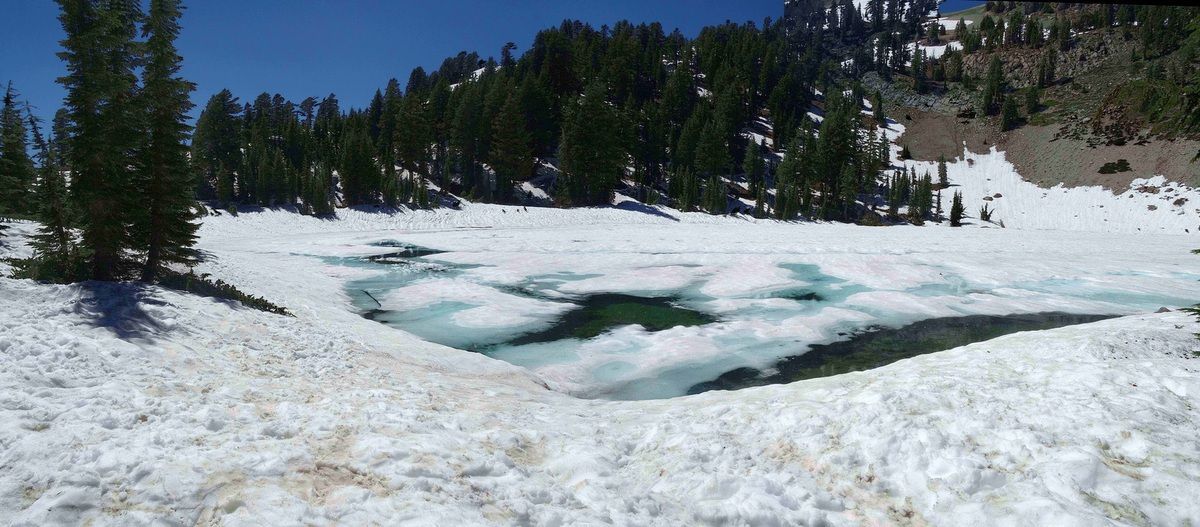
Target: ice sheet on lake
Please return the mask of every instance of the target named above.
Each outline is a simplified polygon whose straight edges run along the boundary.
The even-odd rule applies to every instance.
[[[1175,262],[1152,262],[1127,253],[1103,259],[1090,258],[1092,246],[1076,243],[1045,246],[1041,257],[1031,260],[1022,244],[1001,249],[975,239],[963,248],[953,233],[946,239],[909,237],[914,227],[890,230],[908,241],[877,248],[813,246],[802,240],[750,243],[723,229],[696,228],[699,245],[638,233],[630,226],[619,234],[591,228],[585,238],[552,240],[510,231],[503,245],[494,244],[494,234],[481,231],[431,235],[416,233],[405,242],[436,247],[441,237],[447,251],[427,258],[461,270],[445,275],[436,273],[379,293],[385,310],[423,314],[418,318],[393,317],[384,321],[444,344],[485,348],[490,355],[531,369],[557,389],[585,397],[635,398],[679,396],[693,385],[737,367],[768,367],[781,357],[803,353],[808,346],[845,338],[848,333],[873,326],[896,327],[924,319],[979,314],[996,315],[1047,312],[1126,314],[1187,305],[1200,295],[1196,275],[1180,271]],[[603,293],[673,297],[681,306],[711,314],[719,319],[707,325],[652,332],[638,326],[619,327],[591,339],[520,345],[503,344],[521,334],[548,327],[586,295]],[[453,309],[428,310],[447,301]],[[990,235],[1006,239],[1012,234],[996,231]]]

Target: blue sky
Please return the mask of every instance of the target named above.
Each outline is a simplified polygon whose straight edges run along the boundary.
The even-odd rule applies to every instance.
[[[374,92],[393,76],[405,82],[412,67],[436,68],[444,58],[464,50],[497,57],[503,44],[513,40],[522,54],[537,31],[573,17],[597,26],[623,19],[662,23],[667,32],[677,27],[691,37],[702,27],[730,20],[761,22],[764,17],[781,17],[783,0],[576,0],[502,1],[266,0],[187,0],[178,44],[184,59],[184,76],[198,84],[193,99],[200,106],[215,92],[227,87],[244,101],[262,92],[279,93],[294,101],[335,92],[344,106],[365,106]],[[62,32],[57,20],[57,6],[50,0],[7,0],[0,21],[0,83],[10,80],[43,118],[49,118],[60,105],[63,92],[53,80],[65,70],[55,55]]]

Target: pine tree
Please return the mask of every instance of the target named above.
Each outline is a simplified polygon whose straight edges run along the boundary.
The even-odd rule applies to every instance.
[[[459,166],[462,191],[478,197],[486,194],[481,176],[480,164],[482,160],[484,144],[482,129],[485,125],[484,116],[484,98],[483,89],[479,82],[467,82],[457,87],[452,99],[457,101],[451,126],[451,149]],[[489,131],[491,123],[485,123]]]
[[[695,169],[701,176],[713,176],[720,177],[728,174],[731,163],[728,146],[725,139],[726,135],[721,128],[716,119],[711,119],[705,126],[700,135],[695,156]]]
[[[751,192],[757,194],[757,190],[762,187],[765,166],[761,151],[760,145],[754,141],[750,141],[743,162],[743,170],[748,181]]]
[[[955,192],[952,201],[950,212],[950,223],[952,227],[957,227],[961,226],[964,213],[964,207],[962,199],[961,192]]]
[[[918,93],[924,93],[926,87],[925,54],[918,47],[913,54],[911,70],[913,82],[913,89]]]
[[[1070,50],[1070,35],[1072,30],[1072,26],[1070,20],[1066,18],[1062,18],[1059,24],[1058,39],[1058,49],[1063,52]]]
[[[1026,89],[1025,98],[1025,108],[1028,115],[1031,115],[1038,112],[1040,108],[1040,89],[1035,85],[1031,85]]]
[[[382,92],[377,89],[367,109],[366,114],[369,125],[369,133],[372,141],[377,143],[380,139],[382,122],[385,114],[384,99]],[[398,83],[395,79],[391,79],[389,85],[395,82],[398,90]]]
[[[838,193],[840,196],[841,219],[845,221],[850,221],[854,219],[856,215],[856,210],[857,198],[859,190],[859,180],[857,171],[853,163],[847,163],[842,166],[841,173],[838,182]]]
[[[381,189],[381,172],[375,158],[376,149],[369,133],[369,123],[364,115],[352,113],[342,134],[341,158],[339,174],[345,205],[350,206],[376,203]]]
[[[871,101],[873,115],[878,126],[882,127],[887,126],[886,117],[884,113],[882,96],[880,91],[876,90],[873,95]]]
[[[186,122],[188,112],[193,106],[188,97],[195,85],[178,76],[182,60],[175,48],[174,41],[180,31],[179,20],[182,13],[181,0],[152,0],[143,33],[148,36],[146,43],[147,61],[143,74],[143,90],[141,94],[147,116],[149,134],[141,153],[138,179],[141,203],[147,210],[139,229],[146,251],[146,259],[141,276],[142,281],[153,281],[163,266],[169,263],[191,264],[195,261],[196,251],[192,249],[198,224],[193,223],[193,184],[188,163],[186,142],[191,128]]]
[[[1002,65],[998,56],[993,55],[989,64],[981,103],[982,111],[985,115],[993,115],[998,106],[997,101],[1002,95],[1001,89],[1002,77]]]
[[[226,88],[211,97],[197,120],[192,142],[192,164],[200,177],[199,196],[213,198],[226,206],[234,202],[239,173],[242,169],[243,159],[242,145],[240,143],[240,120],[241,108],[236,97]]]
[[[35,261],[29,262],[37,269],[29,269],[31,278],[68,280],[73,278],[72,263],[74,259],[74,238],[69,226],[70,221],[67,200],[67,190],[60,156],[55,145],[65,139],[58,130],[50,142],[46,141],[40,131],[37,120],[30,111],[28,116],[29,128],[32,134],[38,165],[38,183],[36,187],[36,203],[40,206],[35,212],[40,225],[38,233],[33,236],[31,242],[35,252]]]
[[[902,192],[901,180],[899,175],[893,175],[889,182],[888,191],[888,218],[894,221],[899,218],[899,207],[903,199]]]
[[[497,176],[497,201],[503,204],[512,200],[512,189],[515,182],[527,179],[533,171],[533,157],[523,112],[516,92],[510,92],[493,123],[493,143],[490,153],[490,163]]]
[[[944,155],[940,155],[938,161],[937,169],[938,179],[938,186],[941,188],[947,188],[949,185],[946,159]]]
[[[935,207],[934,218],[936,222],[940,223],[943,221],[942,192],[939,188],[935,195]]]
[[[613,190],[618,180],[623,176],[626,163],[626,151],[619,141],[621,124],[620,116],[604,97],[605,90],[600,83],[592,83],[581,97],[569,106],[563,128],[559,157],[564,184],[559,186],[560,198],[570,205],[605,205],[610,203]]]
[[[725,185],[721,178],[716,175],[710,175],[706,182],[704,192],[704,205],[706,210],[711,214],[724,214],[727,210],[727,193]]]
[[[1019,117],[1017,104],[1014,97],[1003,97],[1002,109],[1000,119],[1000,125],[1001,131],[1008,131],[1016,127]]]
[[[434,133],[430,121],[428,107],[421,92],[410,93],[399,102],[399,112],[394,132],[394,146],[400,166],[407,171],[413,186],[419,188],[424,186],[424,178],[430,174],[431,155],[430,144],[434,142]]]
[[[785,156],[776,168],[775,173],[775,199],[774,208],[777,219],[791,219],[796,209],[801,208],[793,202],[795,197],[795,188],[807,184],[804,180],[805,158],[805,144],[806,134],[801,133],[795,135],[785,152]]]
[[[397,154],[396,137],[404,117],[402,113],[403,99],[397,79],[393,78],[388,81],[384,92],[380,96],[379,102],[380,112],[377,134],[374,138],[378,149],[378,156],[384,172],[383,178],[387,181],[393,181],[396,177]],[[411,95],[413,99],[420,100],[420,95]]]
[[[16,100],[17,95],[10,80],[3,99],[3,106],[0,110],[0,214],[8,214],[28,212],[33,209],[29,196],[35,177],[35,169],[32,161],[28,155],[28,135],[25,124]]]
[[[137,62],[136,23],[142,16],[139,1],[114,1],[97,4],[86,0],[58,0],[62,11],[60,18],[66,36],[60,56],[66,62],[67,74],[58,80],[66,90],[65,104],[72,123],[73,132],[68,140],[69,164],[72,170],[71,196],[80,217],[82,248],[90,263],[92,279],[111,280],[120,277],[122,264],[131,243],[129,232],[132,190],[129,169],[136,162],[133,155],[142,137],[136,103],[136,77],[133,72]]]

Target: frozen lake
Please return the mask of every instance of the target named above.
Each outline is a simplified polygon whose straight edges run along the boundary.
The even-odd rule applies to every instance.
[[[925,238],[910,237],[913,229],[840,228],[843,239],[772,240],[773,229],[734,230],[691,225],[688,230],[630,225],[616,232],[603,228],[476,230],[399,234],[374,240],[375,257],[329,256],[325,261],[363,274],[344,285],[355,306],[371,318],[441,344],[476,351],[532,370],[557,389],[586,398],[649,399],[682,396],[712,381],[749,371],[779,383],[781,359],[805,354],[809,349],[843,341],[870,329],[896,329],[916,322],[965,317],[1038,314],[1121,315],[1191,305],[1200,294],[1200,275],[1190,272],[1185,251],[1179,258],[1140,258],[1112,244],[1108,256],[1096,251],[1096,235],[1066,236],[993,230],[925,230]],[[1011,326],[1013,331],[1089,321],[1087,317],[1060,317],[1047,326]],[[873,245],[851,246],[856,235],[874,238]],[[726,388],[758,384],[753,381],[710,386]],[[930,239],[933,232],[946,237],[945,243]],[[826,227],[810,226],[811,234],[821,234]],[[996,335],[984,330],[978,340]]]

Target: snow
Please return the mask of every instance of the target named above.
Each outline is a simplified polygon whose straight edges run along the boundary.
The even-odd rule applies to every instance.
[[[527,181],[520,184],[520,189],[536,199],[545,200],[550,200],[551,198],[545,190]]]
[[[1022,233],[999,231],[986,237],[1001,247],[928,242],[930,228],[892,228],[896,242],[923,247],[919,251],[900,244],[878,252],[859,249],[877,243],[870,228],[860,232],[840,226],[810,225],[799,234],[788,224],[744,222],[762,241],[746,241],[736,225],[690,225],[685,233],[650,224],[579,226],[566,229],[497,232],[490,230],[406,232],[404,242],[447,251],[425,258],[461,270],[402,276],[399,284],[371,283],[386,308],[417,313],[420,318],[398,318],[392,325],[453,347],[502,342],[550,324],[567,308],[562,301],[599,293],[676,297],[683,306],[720,317],[717,323],[657,332],[637,330],[614,331],[583,343],[570,341],[549,345],[502,346],[493,355],[529,368],[555,389],[584,397],[637,398],[682,396],[691,386],[738,367],[764,368],[809,346],[834,340],[846,329],[872,325],[897,326],[931,317],[1048,312],[1127,314],[1188,305],[1200,295],[1199,275],[1182,272],[1193,257],[1177,245],[1143,263],[1139,254],[1110,263],[1079,264],[1093,255],[1095,244],[1112,245],[1113,236],[1093,236],[1078,244],[1079,234],[1066,233],[1042,236],[1043,241],[1010,252],[1007,240],[1026,238]],[[559,225],[574,222],[570,214],[542,209],[534,212]],[[780,300],[777,295],[798,292],[818,292],[821,301]],[[510,294],[513,289],[535,290],[541,299]],[[428,308],[447,300],[460,309],[439,311]],[[1036,264],[1028,260],[1031,249],[1042,255]],[[846,241],[822,241],[825,236]]]
[[[729,308],[774,300],[754,297],[792,279],[767,262],[801,256],[827,272],[872,288],[849,297],[874,308],[922,299],[904,288],[934,281],[933,266],[994,286],[1000,297],[1024,280],[1054,276],[1155,294],[1195,285],[1192,237],[983,229],[876,228],[756,221],[663,211],[663,216],[615,209],[540,210],[466,204],[463,212],[429,211],[388,214],[343,210],[332,222],[276,211],[206,218],[200,246],[213,257],[200,268],[291,309],[293,319],[217,301],[127,284],[45,285],[0,278],[0,516],[13,525],[131,525],[165,523],[242,525],[355,524],[811,524],[1180,525],[1200,519],[1200,447],[1193,438],[1200,425],[1197,322],[1181,313],[1147,314],[1041,332],[1019,333],[858,373],[790,384],[654,401],[589,401],[544,388],[544,377],[503,362],[427,342],[355,314],[345,284],[371,273],[335,263],[336,258],[388,252],[370,243],[395,238],[451,251],[442,260],[489,262],[492,281],[519,279],[510,268],[525,260],[533,270],[567,263],[609,268],[614,287],[681,278],[632,264],[665,264],[698,281],[707,294],[728,295]],[[833,308],[820,315],[831,320],[857,320],[871,315],[849,308]],[[698,341],[684,332],[659,357]],[[670,264],[690,259],[708,262],[703,269]],[[935,311],[954,303],[944,298],[926,304]],[[795,324],[796,334],[823,326]],[[639,338],[633,327],[619,338]]]
[[[472,71],[464,82],[472,81],[476,81],[480,79],[485,72],[487,71],[487,67],[485,66]],[[449,85],[450,90],[453,90],[463,83],[454,83]],[[500,68],[500,66],[496,66],[497,72]]]
[[[930,46],[911,42],[907,44],[910,54],[918,48],[921,49],[927,59],[938,59],[944,54],[947,49],[957,50],[961,50],[962,46],[960,41],[951,41],[944,44]]]
[[[988,153],[977,154],[964,149],[963,156],[947,163],[948,178],[953,186],[949,192],[962,191],[967,215],[976,216],[981,206],[987,204],[994,212],[992,219],[1009,228],[1108,232],[1190,234],[1200,233],[1200,190],[1155,176],[1135,179],[1126,189],[1109,189],[1097,186],[1043,188],[1024,180],[1002,152],[993,147]],[[936,175],[936,163],[906,161],[905,166],[915,166],[919,175],[927,171]],[[949,196],[944,193],[943,200],[949,204]]]
[[[944,17],[937,20],[938,24],[946,31],[954,31],[959,21],[962,20],[966,26],[972,25],[974,21],[965,19],[953,17]]]

